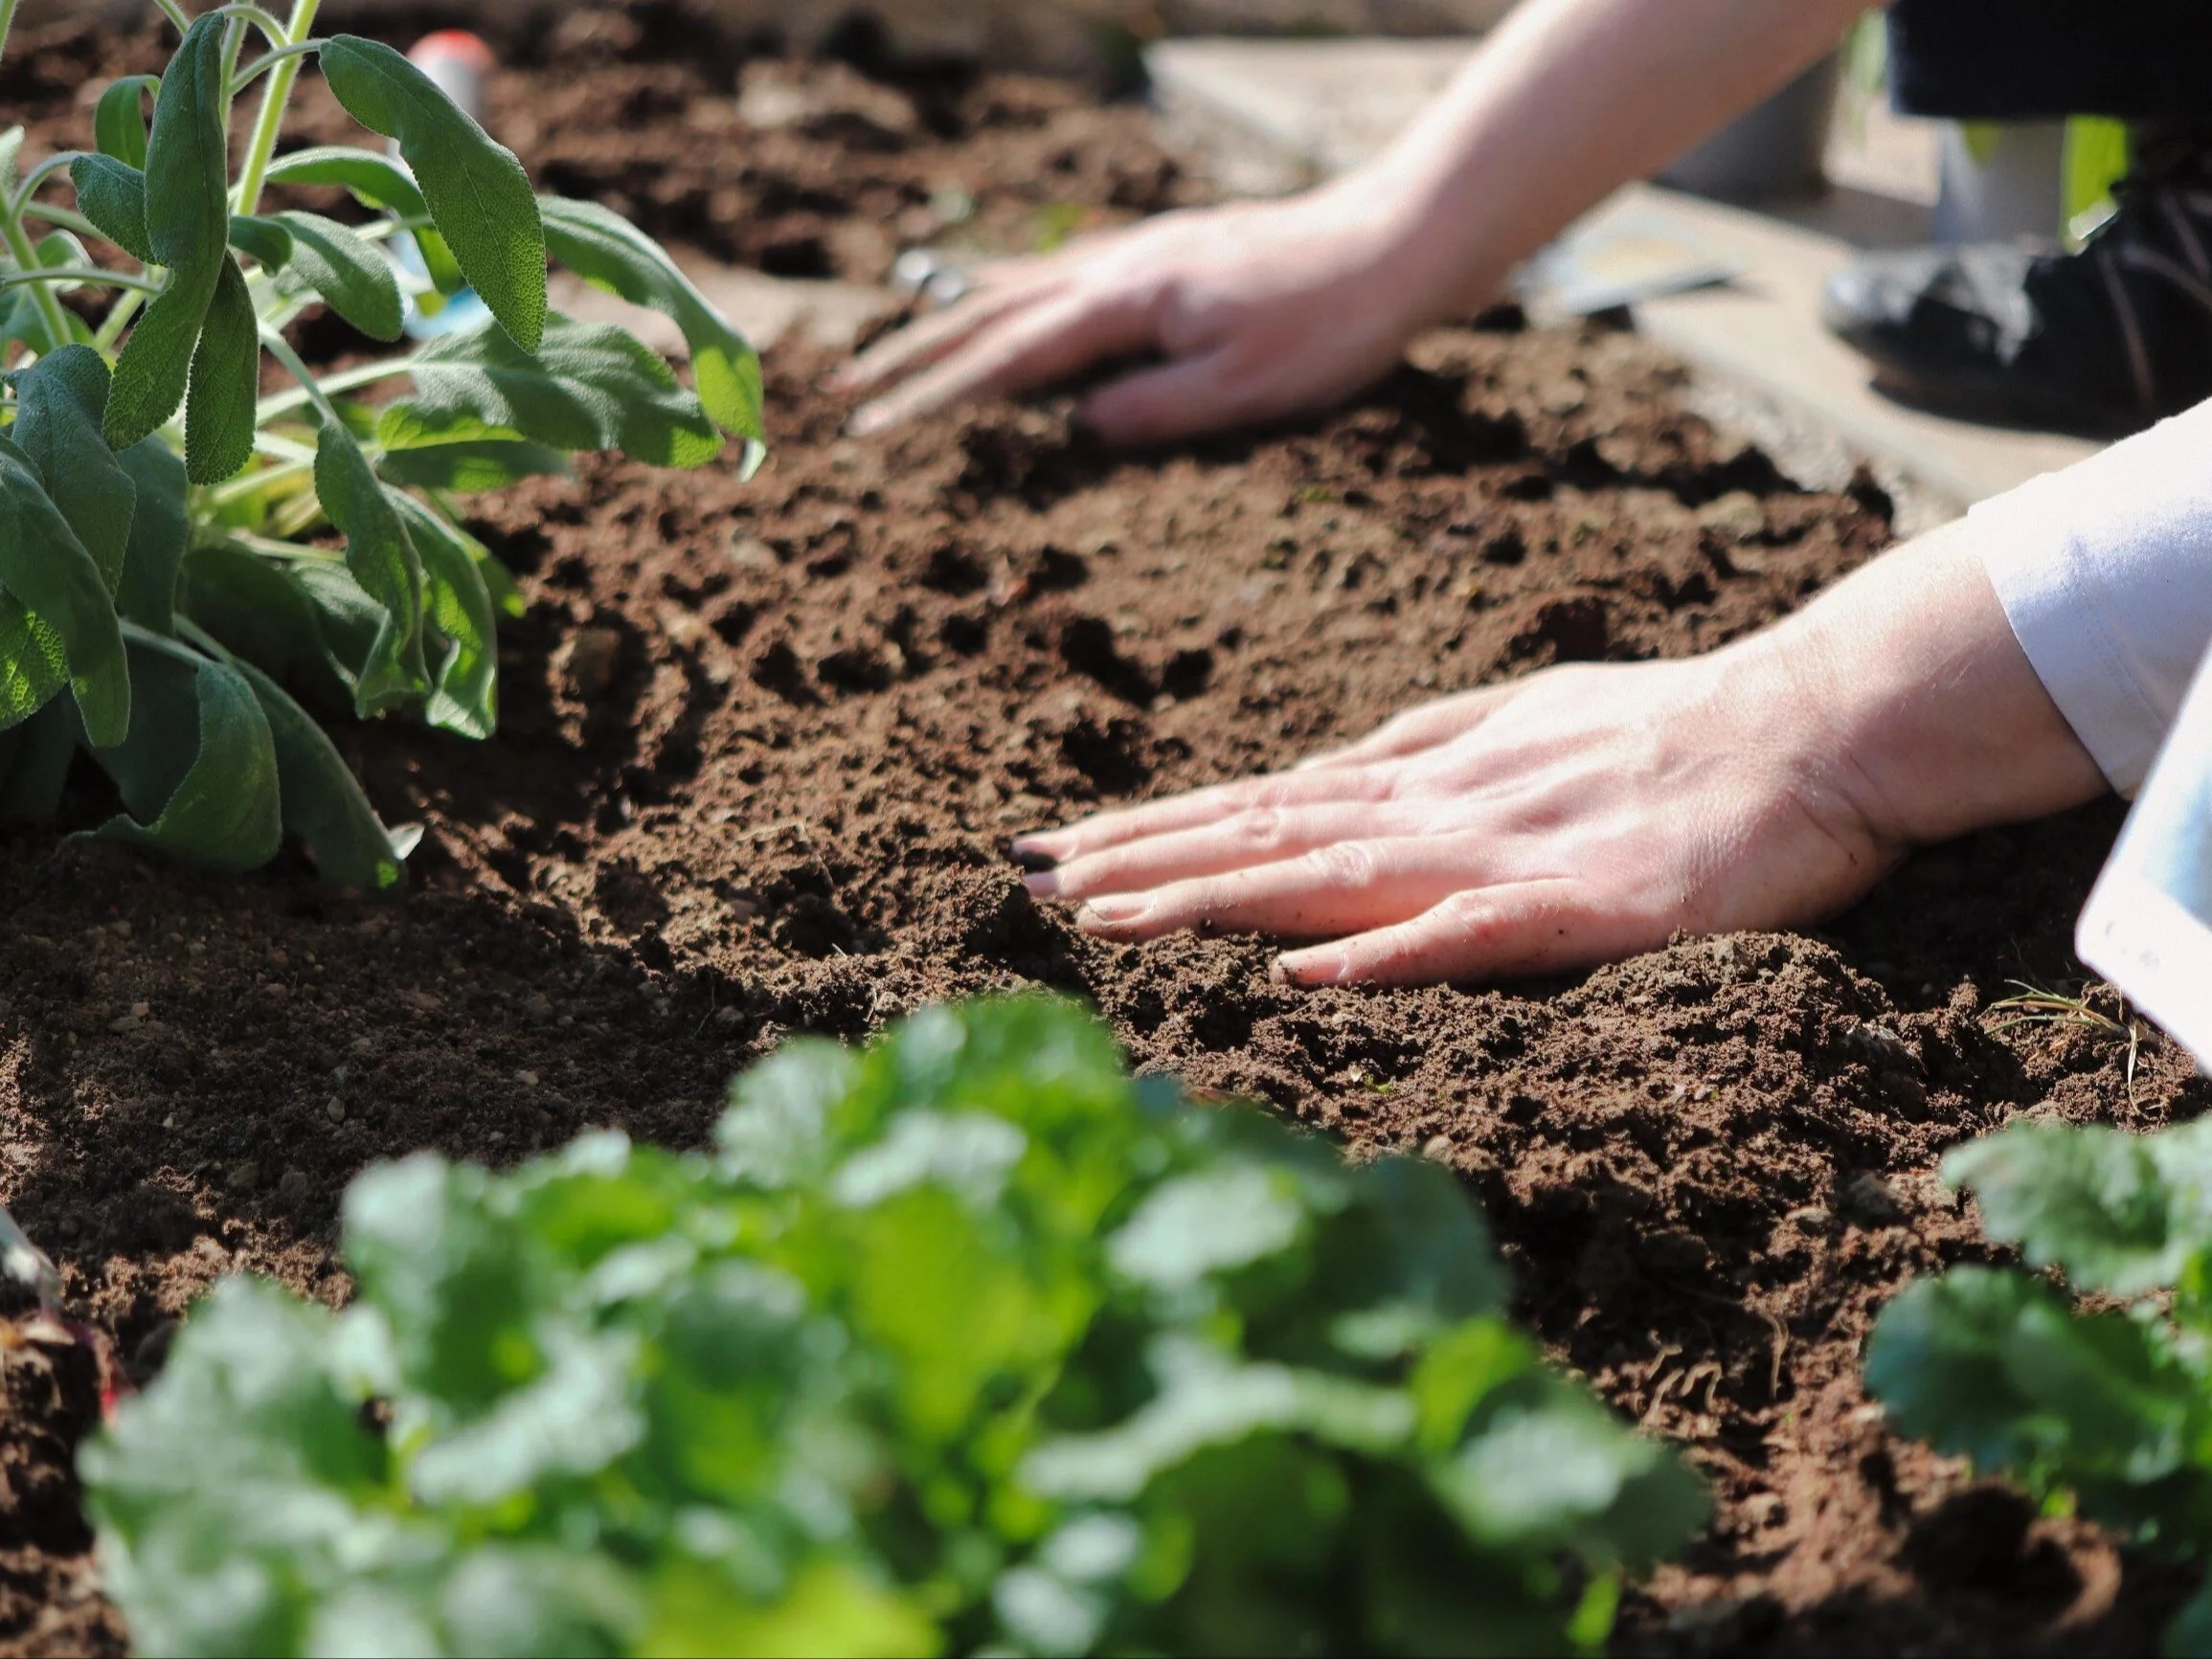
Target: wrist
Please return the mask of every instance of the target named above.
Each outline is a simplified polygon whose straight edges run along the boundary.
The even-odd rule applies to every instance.
[[[1741,647],[1785,682],[1782,730],[1805,766],[1846,800],[1878,839],[1908,845],[1930,845],[1990,825],[2040,818],[2099,797],[2109,785],[2043,687],[2012,631],[1966,527],[1957,524],[1885,555],[1794,617]]]

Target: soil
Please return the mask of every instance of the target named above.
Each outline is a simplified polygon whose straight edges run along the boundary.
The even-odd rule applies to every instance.
[[[504,639],[504,729],[480,747],[399,724],[337,731],[387,818],[426,826],[403,904],[329,893],[297,856],[248,881],[192,875],[114,847],[17,831],[0,850],[0,1198],[63,1267],[69,1294],[143,1377],[193,1297],[224,1271],[261,1271],[334,1300],[336,1200],[365,1164],[419,1148],[506,1162],[607,1124],[665,1144],[700,1142],[728,1076],[797,1031],[857,1039],[930,999],[1035,984],[1099,1006],[1142,1065],[1267,1103],[1362,1154],[1409,1150],[1464,1171],[1516,1268],[1524,1316],[1622,1411],[1682,1445],[1716,1486],[1719,1518],[1688,1555],[1631,1596],[1615,1645],[1629,1653],[2144,1651],[2191,1583],[1888,1434],[1857,1379],[1870,1317],[1910,1275],[1990,1253],[1932,1169],[1943,1149],[2023,1113],[2155,1128],[2212,1101],[2180,1054],[2151,1036],[2130,1081],[2126,1045],[2087,1027],[2000,1026],[1989,1010],[2019,982],[2077,989],[2069,926],[2119,819],[2110,805],[1932,850],[1824,931],[1692,941],[1565,982],[1495,988],[1296,993],[1269,982],[1265,941],[1215,938],[1106,949],[1028,900],[1001,852],[1009,832],[1289,761],[1428,695],[1573,661],[1692,654],[1770,621],[1886,544],[1880,492],[1812,495],[1682,411],[1677,368],[1629,334],[1526,331],[1505,319],[1438,333],[1358,407],[1306,425],[1145,457],[1102,455],[1070,432],[1062,407],[996,407],[883,442],[851,442],[804,347],[770,359],[774,460],[750,485],[724,464],[672,476],[604,459],[481,504],[477,528],[520,572],[530,609]],[[614,188],[651,229],[764,259],[755,158],[838,188],[807,219],[837,275],[879,276],[893,244],[876,202],[959,178],[1004,246],[1036,202],[1039,132],[1064,132],[1087,214],[1142,212],[1201,189],[1168,168],[1139,114],[1024,82],[962,90],[966,125],[931,127],[943,98],[833,70],[752,69],[747,82],[912,115],[902,148],[836,120],[756,137],[698,117],[728,88],[698,64],[622,61],[613,49],[503,77],[495,111],[544,110],[520,150],[569,189]],[[125,1633],[98,1593],[66,1455],[98,1410],[82,1353],[21,1337],[0,1351],[0,1649],[115,1652]],[[146,51],[67,25],[12,56],[0,91],[46,135],[86,72]]]

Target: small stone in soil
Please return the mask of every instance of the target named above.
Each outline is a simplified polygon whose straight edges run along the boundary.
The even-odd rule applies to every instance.
[[[258,1163],[249,1159],[234,1167],[228,1177],[225,1184],[231,1190],[237,1192],[250,1192],[258,1186],[260,1179],[260,1171]]]
[[[621,636],[610,627],[588,627],[579,630],[571,643],[563,668],[564,678],[570,690],[580,699],[587,701],[603,693],[613,682],[621,647]]]
[[[341,1098],[334,1095],[326,1103],[325,1112],[332,1123],[342,1122],[347,1114]]]
[[[304,1172],[297,1169],[287,1169],[281,1177],[279,1183],[279,1194],[287,1204],[296,1205],[305,1200],[309,1191],[309,1179]]]

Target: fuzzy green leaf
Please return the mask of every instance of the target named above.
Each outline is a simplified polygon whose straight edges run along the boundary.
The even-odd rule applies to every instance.
[[[230,666],[156,636],[135,633],[128,643],[133,703],[129,732],[119,746],[96,748],[94,756],[115,781],[127,810],[90,834],[149,848],[216,870],[242,872],[266,864],[279,848],[282,825],[277,762],[269,724],[250,684]]]
[[[279,772],[282,827],[305,842],[325,882],[336,886],[375,893],[397,889],[406,882],[402,845],[377,818],[359,784],[322,728],[269,677],[246,662],[235,664],[253,689],[270,728]]]
[[[485,439],[524,440],[568,451],[619,450],[652,464],[687,467],[702,464],[720,452],[724,439],[697,398],[681,387],[660,356],[617,326],[583,325],[555,316],[546,329],[542,350],[534,355],[522,351],[500,331],[487,326],[429,344],[414,359],[415,394],[388,408],[379,421],[378,439],[392,449],[416,449],[447,442]]]
[[[133,168],[145,168],[149,139],[144,101],[148,91],[158,94],[161,78],[151,76],[132,76],[118,79],[105,89],[96,106],[94,123],[95,141],[98,151]]]
[[[137,325],[116,366],[106,422],[107,440],[117,451],[129,447],[162,427],[183,403],[202,326],[228,267],[227,239],[229,222],[223,38],[228,20],[211,11],[193,22],[165,76],[149,139],[145,182],[147,242],[153,263],[169,268],[169,281]]]
[[[248,286],[237,262],[225,251],[218,268],[218,279],[192,359],[186,424],[186,460],[191,482],[206,485],[222,482],[241,471],[253,456],[260,353],[258,321]]]
[[[345,146],[319,146],[284,154],[272,163],[266,174],[269,184],[348,189],[363,205],[389,211],[402,217],[425,217],[430,211],[412,176],[392,159],[376,152]]]
[[[633,303],[661,311],[677,323],[688,346],[698,393],[711,417],[727,433],[756,442],[763,439],[761,374],[756,353],[654,241],[621,216],[596,203],[543,196],[539,199],[551,256],[588,281]]]
[[[2190,1451],[2195,1389],[2153,1327],[2119,1313],[2075,1315],[2048,1287],[2020,1273],[1967,1267],[1911,1285],[1885,1309],[1867,1347],[1867,1387],[1889,1408],[1902,1431],[1990,1469],[2043,1470],[2108,1498],[2113,1487],[2149,1487],[2174,1474]]]
[[[401,54],[378,43],[341,34],[321,49],[322,73],[340,102],[363,125],[397,142],[431,213],[465,277],[513,341],[526,351],[538,348],[547,318],[544,233],[534,194],[521,165]]]
[[[319,567],[282,568],[252,552],[220,541],[194,547],[184,560],[179,610],[230,651],[292,687],[350,694],[383,614],[341,570],[335,572],[351,601],[331,617],[308,585],[308,578],[327,574]]]
[[[117,596],[117,608],[125,618],[159,634],[171,633],[178,575],[191,531],[186,504],[188,478],[181,459],[158,438],[148,438],[122,453],[117,460],[134,484],[135,508]]]
[[[274,273],[282,270],[293,258],[294,246],[290,234],[274,218],[235,213],[232,218],[229,233],[230,246],[253,258],[267,271]]]
[[[474,740],[491,737],[497,727],[497,646],[493,600],[481,572],[474,540],[411,497],[395,491],[390,497],[405,522],[422,565],[429,622],[444,642],[442,658],[435,666],[434,689],[424,712],[430,724]]]
[[[318,495],[326,511],[347,539],[347,566],[354,579],[383,612],[376,639],[360,668],[354,690],[356,709],[365,718],[428,694],[430,687],[424,664],[421,614],[424,584],[419,557],[397,512],[353,437],[327,419],[321,428],[315,474]]]
[[[2201,1121],[2148,1137],[2109,1129],[2022,1124],[1951,1153],[1943,1165],[1946,1180],[1975,1192],[1990,1237],[2020,1246],[2032,1266],[2060,1266],[2077,1289],[2131,1296],[2177,1286],[2190,1258],[2212,1244],[2212,1123]]]
[[[63,798],[69,769],[83,738],[73,701],[56,697],[24,723],[0,734],[0,821],[47,823],[56,818]]]
[[[566,455],[542,445],[508,439],[468,439],[416,448],[386,449],[377,456],[377,470],[390,482],[403,485],[466,494],[501,489],[531,476],[565,476],[572,470]]]
[[[274,216],[289,236],[292,249],[280,285],[305,284],[355,327],[378,340],[395,341],[402,332],[403,305],[392,264],[351,230],[334,221],[305,212],[288,211]]]
[[[146,177],[138,168],[107,155],[81,155],[71,162],[70,173],[78,194],[79,211],[111,241],[142,263],[155,263],[146,214]]]
[[[130,723],[132,699],[121,631],[103,574],[47,493],[34,462],[11,441],[0,438],[0,587],[28,613],[22,628],[41,665],[32,669],[22,659],[0,673],[27,686],[39,684],[57,667],[64,666],[90,741],[99,746],[121,742]],[[0,655],[16,642],[0,624]],[[15,696],[0,698],[0,710],[12,713]],[[25,706],[15,718],[26,718],[34,708]]]
[[[430,213],[416,183],[403,168],[384,155],[352,147],[324,146],[292,153],[273,164],[268,175],[270,182],[348,189],[363,205],[382,209],[403,219],[422,219]],[[467,284],[444,237],[433,229],[418,228],[411,232],[434,284],[442,293],[453,294]]]
[[[104,363],[92,348],[71,344],[39,359],[34,366],[10,377],[18,394],[18,415],[11,436],[36,467],[48,493],[99,569],[111,594],[121,582],[134,517],[136,487],[132,478],[108,448],[102,433],[111,376]]]

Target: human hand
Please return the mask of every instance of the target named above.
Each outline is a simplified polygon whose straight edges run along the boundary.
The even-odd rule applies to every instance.
[[[2106,785],[2020,652],[1975,552],[1953,529],[1917,553],[1889,555],[1777,629],[1704,658],[1672,662],[1570,666],[1416,708],[1357,744],[1294,771],[1114,812],[1013,843],[1037,897],[1077,903],[1086,931],[1130,943],[1186,930],[1330,940],[1279,957],[1277,976],[1299,985],[1493,979],[1569,970],[1659,947],[1676,931],[1713,932],[1803,925],[1850,905],[1917,844],[2092,799]]]
[[[1119,379],[1084,398],[1077,418],[1112,445],[1159,442],[1322,407],[1350,395],[1388,370],[1438,303],[1374,194],[1338,186],[1284,201],[1184,211],[1077,242],[1054,254],[983,266],[967,297],[880,343],[838,376],[841,391],[881,393],[855,414],[850,430],[866,437],[959,401],[1027,392],[1115,358],[1153,352],[1168,361]]]
[[[1304,985],[1510,977],[1576,968],[1661,945],[1675,930],[1719,931],[1784,925],[1840,908],[1873,884],[1904,853],[1773,720],[1765,664],[1712,659],[1683,662],[1562,667],[1523,684],[1415,708],[1351,749],[1294,771],[1113,813],[1015,843],[1017,856],[1056,863],[1028,880],[1035,895],[1079,903],[1084,930],[1116,941],[1142,941],[1185,930],[1334,940],[1281,956],[1276,976]]]

